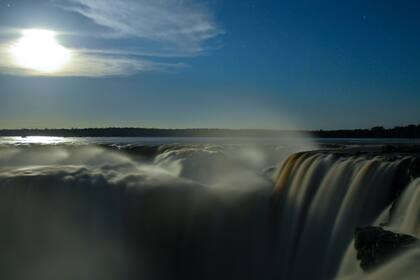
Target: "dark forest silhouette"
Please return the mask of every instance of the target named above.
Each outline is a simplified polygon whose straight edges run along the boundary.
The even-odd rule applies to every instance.
[[[6,129],[0,130],[0,136],[49,136],[72,137],[281,137],[298,136],[302,132],[308,133],[314,137],[329,138],[420,138],[420,124],[416,125],[400,126],[388,129],[381,127],[374,127],[370,129],[336,130],[302,131],[280,130],[248,129],[168,129],[146,128],[136,128],[132,127],[122,128],[113,127],[107,128],[83,128],[61,129]]]

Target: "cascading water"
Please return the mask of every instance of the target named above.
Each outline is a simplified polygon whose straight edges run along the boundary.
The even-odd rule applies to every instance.
[[[410,184],[401,196],[396,202],[390,214],[390,221],[387,227],[391,230],[403,233],[410,234],[415,236],[420,237],[420,179],[416,179]]]
[[[356,226],[370,224],[386,205],[391,201],[394,177],[399,165],[404,159],[389,161],[381,157],[368,158],[363,156],[345,157],[333,154],[315,153],[301,153],[290,156],[279,173],[274,190],[276,205],[276,229],[275,239],[276,249],[275,274],[281,279],[329,279],[333,277],[340,263],[341,258],[351,239]]]
[[[380,225],[386,229],[398,233],[408,234],[420,239],[420,178],[413,180],[399,198],[382,212],[373,224],[377,226]],[[413,265],[408,266],[413,260],[420,261],[420,244],[419,244],[400,257],[374,272],[366,277],[368,279],[387,279],[391,280],[404,276],[404,279],[417,279],[420,272],[420,266],[414,262]],[[356,257],[356,252],[354,248],[354,239],[349,247],[343,260],[337,278],[340,280],[354,280],[362,278],[365,276],[358,263]]]
[[[75,278],[80,279],[142,279],[155,280],[178,279],[259,279],[268,280],[333,279],[340,266],[339,279],[359,279],[370,276],[360,270],[351,241],[356,227],[388,221],[387,228],[419,236],[420,179],[413,182],[390,208],[396,196],[406,183],[401,177],[414,177],[405,171],[411,156],[374,156],[366,154],[354,155],[330,151],[308,152],[293,154],[282,165],[276,180],[272,180],[260,156],[256,162],[244,161],[244,150],[237,147],[175,145],[155,148],[146,161],[141,147],[137,152],[92,146],[6,148],[0,151],[0,244],[3,250],[0,254],[0,278],[11,280],[25,279],[46,280]],[[407,267],[418,255],[416,250],[403,258]],[[281,160],[272,150],[268,150],[277,160]],[[254,149],[247,154],[256,154]]]

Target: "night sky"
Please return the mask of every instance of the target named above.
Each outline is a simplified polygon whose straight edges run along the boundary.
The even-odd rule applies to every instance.
[[[363,128],[381,125],[388,127],[420,122],[420,0],[378,1],[280,1],[215,0],[211,1],[165,0],[72,0],[66,1],[0,0],[0,128],[37,128],[127,126],[173,128],[201,127],[228,128],[291,128],[314,129]],[[23,30],[42,29],[56,31],[56,41],[72,53],[69,62],[59,70],[49,73],[30,71],[10,58],[10,46],[21,38]]]

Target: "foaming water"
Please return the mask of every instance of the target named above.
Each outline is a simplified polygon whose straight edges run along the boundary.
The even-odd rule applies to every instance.
[[[271,258],[269,253],[269,215],[273,182],[265,169],[275,162],[274,157],[279,161],[286,152],[275,147],[205,145],[162,145],[153,148],[154,157],[148,160],[142,153],[144,149],[122,149],[85,145],[50,145],[10,146],[0,148],[0,218],[2,225],[0,236],[0,245],[6,253],[0,254],[1,279],[64,279],[68,277],[82,279],[199,279],[231,278],[255,279],[260,275],[265,279],[270,279],[269,268]]]
[[[87,143],[67,144],[6,144],[0,147],[0,245],[3,251],[0,255],[0,278],[5,279],[149,279],[333,279],[339,267],[347,264],[346,277],[353,275],[348,273],[359,266],[350,247],[354,230],[357,226],[368,225],[390,217],[389,210],[395,195],[396,180],[406,158],[347,154],[334,152],[300,152],[316,148],[309,141],[298,144],[248,143],[236,144],[203,143],[185,144],[133,144],[91,145]],[[389,228],[419,234],[419,182],[417,179],[406,189],[395,203]],[[407,267],[418,259],[418,253],[413,252],[395,260]],[[371,276],[358,271],[358,279]]]
[[[341,280],[350,280],[363,278],[370,279],[380,279],[389,280],[403,277],[403,279],[417,279],[420,274],[419,264],[420,262],[420,243],[412,249],[376,270],[368,275],[365,275],[360,268],[356,256],[356,252],[354,248],[354,239],[348,249],[341,265],[339,273],[337,278]],[[406,189],[393,205],[386,208],[379,216],[373,224],[382,226],[386,229],[394,232],[408,234],[420,238],[420,178],[410,183]]]
[[[274,191],[278,206],[276,213],[277,263],[276,272],[281,279],[329,279],[333,277],[347,246],[351,240],[355,228],[359,225],[368,225],[391,200],[391,192],[394,175],[401,160],[393,161],[388,161],[380,157],[366,158],[362,156],[354,157],[343,157],[331,154],[315,153],[302,153],[291,156],[285,164],[279,174]]]
[[[420,238],[420,179],[416,179],[409,185],[405,191],[401,196],[396,202],[392,212],[390,214],[390,221],[388,227],[392,230],[399,232],[408,234],[413,235]]]

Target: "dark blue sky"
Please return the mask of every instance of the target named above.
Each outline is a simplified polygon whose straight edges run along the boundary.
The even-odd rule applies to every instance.
[[[267,128],[289,128],[322,129],[370,127],[376,125],[393,126],[420,122],[420,1],[414,1],[232,1],[162,1],[158,6],[151,1],[118,0],[119,6],[113,7],[112,15],[96,0],[46,1],[8,1],[0,0],[0,47],[19,37],[13,30],[37,28],[54,30],[62,33],[57,39],[63,46],[85,55],[66,74],[49,76],[10,70],[13,66],[0,64],[0,127],[83,127],[108,126]],[[115,9],[121,9],[121,14],[127,14],[126,6],[133,12],[126,19],[116,14]],[[113,52],[112,56],[104,53]]]

